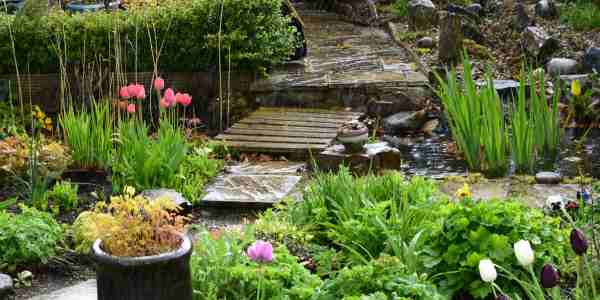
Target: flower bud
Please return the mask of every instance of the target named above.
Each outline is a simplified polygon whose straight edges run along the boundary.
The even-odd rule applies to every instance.
[[[529,241],[525,240],[521,240],[514,244],[514,247],[515,255],[517,259],[522,266],[526,267],[530,265],[534,262],[535,258],[535,256],[530,244]]]
[[[570,240],[572,248],[577,255],[584,255],[588,248],[588,243],[585,237],[585,236],[581,230],[577,229],[573,229],[570,235]]]
[[[542,269],[541,274],[541,284],[544,288],[549,289],[554,287],[557,286],[560,278],[559,274],[555,268],[550,264],[545,264]]]
[[[484,282],[491,282],[495,281],[497,277],[497,273],[494,265],[492,261],[488,259],[484,259],[479,262],[479,270],[481,278]]]

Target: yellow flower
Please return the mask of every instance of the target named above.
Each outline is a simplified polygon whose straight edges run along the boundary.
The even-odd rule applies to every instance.
[[[461,198],[471,197],[472,195],[469,185],[466,183],[464,183],[463,187],[457,190],[458,191],[454,194],[458,197]]]
[[[37,116],[36,117],[41,120],[43,120],[46,116],[42,111],[38,111],[37,114]]]
[[[129,186],[125,186],[124,190],[125,194],[130,195],[128,196],[132,196],[135,195],[135,191],[136,192],[134,187]]]
[[[44,122],[46,125],[51,125],[52,123],[52,119],[48,117],[47,117]]]
[[[571,85],[571,91],[572,95],[576,96],[577,97],[581,95],[581,85],[579,80],[574,80]]]
[[[53,130],[53,127],[50,125],[46,125],[45,128],[46,130],[51,131]]]

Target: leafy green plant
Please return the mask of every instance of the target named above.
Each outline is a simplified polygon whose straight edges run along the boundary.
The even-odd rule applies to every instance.
[[[447,299],[437,292],[436,287],[421,276],[408,273],[400,258],[392,256],[381,256],[381,257],[366,264],[349,268],[345,268],[336,273],[331,279],[326,280],[313,299],[325,300],[344,299],[348,300],[353,299],[365,299],[365,297],[378,297],[375,299],[405,299],[440,300]]]
[[[45,263],[56,254],[57,247],[63,242],[63,231],[60,225],[47,213],[39,211],[34,208],[29,208],[21,205],[21,214],[14,214],[0,211],[0,249],[0,270],[14,271],[16,267],[30,264]]]
[[[558,104],[560,99],[560,88],[555,92],[552,98],[552,102],[548,104],[546,91],[544,81],[544,74],[542,70],[537,79],[533,73],[529,73],[530,97],[531,109],[533,118],[535,135],[534,135],[537,152],[544,158],[548,160],[553,160],[558,154],[562,133],[562,129],[560,125],[560,113],[558,108]],[[538,84],[535,83],[539,81],[539,92],[537,89]]]
[[[408,12],[408,1],[406,0],[397,0],[393,2],[392,10],[394,14],[398,16],[403,17],[407,16]]]
[[[177,176],[181,166],[185,161],[188,147],[185,137],[181,131],[169,122],[162,121],[155,138],[150,137],[148,127],[144,122],[132,120],[121,123],[119,130],[119,143],[116,150],[113,168],[113,189],[120,191],[127,185],[134,186],[138,191],[153,188],[174,188],[180,180]]]
[[[513,255],[513,244],[522,239],[531,241],[537,257],[535,269],[539,269],[544,262],[552,262],[560,265],[565,263],[565,257],[568,252],[567,232],[561,226],[560,219],[545,216],[540,210],[529,208],[516,201],[507,201],[493,200],[482,202],[477,202],[467,199],[457,204],[452,203],[441,205],[436,208],[439,214],[440,221],[429,228],[426,253],[430,256],[428,263],[431,274],[435,274],[435,281],[444,293],[450,295],[460,290],[466,290],[478,299],[483,299],[492,293],[491,288],[480,279],[477,269],[480,260],[487,258],[518,276],[527,276]],[[520,285],[505,278],[499,278],[496,282],[505,292],[521,294]]]
[[[216,176],[223,167],[223,161],[211,157],[212,150],[207,147],[197,147],[190,154],[186,155],[184,161],[182,162],[176,175],[176,181],[174,185],[174,188],[182,193],[185,198],[190,200],[194,204],[201,200],[204,190],[205,184],[210,180]]]
[[[568,23],[572,26],[577,30],[592,30],[600,28],[600,7],[596,4],[591,1],[579,0],[581,1],[577,1],[571,2],[562,6],[561,13],[561,21]]]
[[[313,275],[298,262],[296,257],[292,256],[284,246],[278,246],[274,248],[274,257],[272,263],[260,263],[250,260],[244,251],[253,240],[252,230],[248,229],[243,234],[235,232],[225,232],[219,237],[213,237],[207,230],[199,233],[194,254],[191,259],[192,277],[195,299],[292,299],[311,299],[315,289],[321,285],[321,281],[317,276]],[[261,293],[258,297],[259,289]]]
[[[55,184],[53,188],[48,192],[47,196],[51,202],[51,210],[56,214],[78,208],[78,186],[68,181],[62,181]]]
[[[533,110],[527,110],[526,83],[522,75],[521,77],[518,95],[515,104],[511,106],[512,154],[513,159],[516,168],[516,172],[520,174],[529,173],[533,172],[534,170],[536,159],[536,146],[535,135],[540,133],[535,133],[535,118]]]
[[[113,122],[108,101],[102,101],[98,102],[93,102],[90,109],[84,108],[78,113],[71,104],[66,110],[60,121],[60,123],[63,129],[66,142],[70,147],[74,164],[78,167],[83,168],[95,168],[106,169],[110,167],[113,153]]]

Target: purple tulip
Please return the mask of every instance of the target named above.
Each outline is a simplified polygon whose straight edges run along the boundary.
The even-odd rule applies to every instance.
[[[570,237],[571,245],[574,251],[577,255],[581,255],[585,254],[588,248],[588,243],[583,233],[578,229],[573,229],[570,235]]]
[[[542,269],[541,276],[541,284],[544,288],[549,289],[554,287],[557,286],[560,278],[559,274],[555,268],[550,264],[545,264]]]
[[[248,256],[251,260],[259,262],[271,262],[273,259],[273,248],[271,244],[260,240],[257,240],[248,248],[247,253]]]
[[[502,294],[500,295],[495,299],[498,300],[510,300],[510,297],[506,295]]]

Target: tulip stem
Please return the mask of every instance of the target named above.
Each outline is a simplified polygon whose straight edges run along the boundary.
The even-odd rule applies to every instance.
[[[544,300],[545,299],[543,290],[542,289],[540,286],[539,281],[535,273],[534,273],[532,265],[530,265],[525,268],[529,271],[529,272],[532,278],[533,286],[534,284],[537,296],[536,298],[540,300]]]
[[[593,299],[596,299],[597,297],[595,282],[592,269],[591,269],[590,265],[587,260],[587,257],[584,255],[582,256],[583,262],[587,270],[587,272],[590,278],[589,278],[592,290]]]

